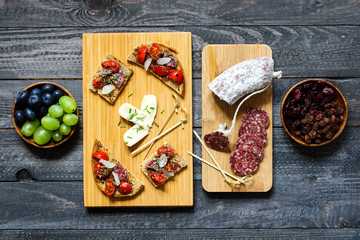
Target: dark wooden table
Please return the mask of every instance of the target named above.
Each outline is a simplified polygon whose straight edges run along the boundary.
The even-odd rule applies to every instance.
[[[0,165],[0,238],[60,238],[64,239],[113,238],[122,237],[127,238],[239,238],[288,239],[297,238],[360,239],[360,90],[360,0],[306,0],[198,1],[136,0],[117,1],[106,9],[95,14],[86,9],[80,1],[62,0],[52,1],[0,0],[0,142],[1,146]],[[208,44],[228,44],[261,43],[268,44],[272,49],[277,70],[283,70],[284,78],[274,80],[273,93],[274,182],[272,190],[266,193],[234,193],[228,194],[206,193],[201,187],[201,164],[194,159],[194,208],[128,208],[86,209],[83,205],[82,157],[82,124],[70,141],[57,149],[41,150],[28,145],[16,134],[11,121],[11,108],[16,94],[31,83],[48,80],[61,84],[75,96],[82,114],[82,34],[89,32],[145,32],[149,31],[192,31],[193,57],[193,123],[196,131],[201,134],[201,50]],[[347,99],[349,110],[348,124],[341,136],[331,144],[317,148],[302,147],[289,138],[282,127],[280,119],[280,104],[285,94],[290,87],[301,80],[315,77],[327,78],[339,87]],[[194,140],[194,152],[201,156],[201,146]]]

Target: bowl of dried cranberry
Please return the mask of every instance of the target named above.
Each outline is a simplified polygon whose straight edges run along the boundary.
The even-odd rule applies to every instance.
[[[334,84],[322,79],[309,79],[298,83],[291,88],[284,97],[281,107],[281,117],[282,123],[287,133],[297,142],[306,146],[321,146],[331,142],[339,136],[345,127],[347,119],[348,111],[346,100],[340,90]]]

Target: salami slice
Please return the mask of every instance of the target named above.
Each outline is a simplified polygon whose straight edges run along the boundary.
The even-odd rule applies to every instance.
[[[269,124],[269,120],[270,122],[267,112],[259,108],[248,108],[243,116],[242,121],[242,123],[251,122],[255,121],[261,123],[261,126],[266,129]]]
[[[262,128],[255,127],[252,125],[244,125],[246,126],[242,126],[239,131],[239,136],[241,136],[245,134],[248,134],[253,135],[258,137],[263,141],[264,145],[267,143],[267,134],[265,129],[260,129]]]
[[[236,150],[240,145],[241,144],[245,144],[253,146],[258,146],[256,147],[262,148],[264,147],[264,143],[263,143],[262,139],[254,135],[250,134],[244,134],[238,139],[236,145]]]
[[[232,170],[237,174],[243,176],[250,174],[256,171],[258,167],[259,164],[258,157],[254,154],[250,152],[238,149],[237,149],[232,152],[232,153],[230,157],[230,162]]]
[[[223,133],[219,131],[215,131],[207,134],[204,136],[204,140],[206,144],[206,145],[215,150],[221,151],[227,148],[230,144],[230,143],[227,136],[223,136],[225,135]]]
[[[250,152],[254,154],[258,157],[258,161],[262,161],[261,160],[263,157],[264,153],[264,149],[263,147],[259,147],[255,145],[239,144],[236,149],[237,149]]]

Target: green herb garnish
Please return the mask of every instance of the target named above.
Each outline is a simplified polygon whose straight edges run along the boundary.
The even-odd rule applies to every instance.
[[[130,115],[132,109],[130,107],[129,112]]]
[[[134,94],[132,92],[128,97],[130,97]]]
[[[165,110],[164,108],[161,112],[161,115]]]
[[[118,123],[118,127],[120,125],[121,121],[119,121]]]
[[[151,114],[149,110],[145,110],[150,114]]]
[[[150,109],[154,110],[155,108],[154,107],[150,107]]]
[[[159,126],[155,121],[154,123],[158,128]]]
[[[132,137],[128,136],[127,137],[127,138],[132,139]]]
[[[148,105],[147,105],[143,111],[146,111],[148,107]]]
[[[117,185],[115,181],[111,181],[115,184],[113,185]]]
[[[126,126],[120,126],[120,128],[126,128]]]
[[[128,144],[128,142],[125,142],[125,144]]]
[[[128,77],[132,75],[130,73],[126,73],[125,76],[126,77]]]
[[[145,116],[141,117],[136,117],[137,120],[143,120]]]

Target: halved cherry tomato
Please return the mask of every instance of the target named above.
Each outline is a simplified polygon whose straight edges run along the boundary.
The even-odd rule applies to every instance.
[[[108,156],[105,152],[101,151],[98,151],[94,153],[93,152],[92,157],[94,157],[98,159],[108,160]]]
[[[137,58],[139,62],[143,64],[144,62],[147,51],[147,46],[142,46],[138,49],[138,53]]]
[[[97,77],[93,82],[93,86],[96,88],[101,88],[105,85],[103,79],[101,77]]]
[[[159,156],[163,154],[164,154],[168,157],[170,158],[171,157],[174,155],[175,149],[164,146],[163,146],[159,148],[158,148],[157,152]]]
[[[94,169],[101,168],[103,167],[103,164],[101,163],[95,163],[94,165]]]
[[[102,67],[104,67],[106,69],[110,69],[114,72],[112,73],[115,73],[119,72],[119,64],[117,62],[113,61],[105,61],[103,62],[102,63]]]
[[[173,162],[169,161],[168,161],[167,165],[164,166],[164,169],[168,171],[173,172],[177,169],[178,165],[178,163],[174,161]]]
[[[157,60],[158,59],[161,57],[161,49],[158,45],[154,44],[155,45],[152,45],[149,51],[149,53],[153,58]]]
[[[119,188],[118,186],[120,192],[124,194],[128,194],[128,193],[132,192],[132,188],[131,184],[130,184],[127,182],[120,182]]]
[[[157,75],[158,74],[160,76],[167,76],[170,72],[172,68],[168,66],[160,66],[156,65],[158,66],[154,66],[154,69]]]
[[[169,74],[168,78],[180,83],[183,82],[183,73],[179,70],[175,70],[173,71]]]
[[[116,189],[116,187],[114,183],[113,184],[113,180],[109,179],[107,179],[105,183],[105,191],[106,195],[111,196],[113,195]]]
[[[151,172],[149,175],[149,176],[152,180],[152,181],[158,185],[163,185],[165,182],[165,178],[162,172]]]

